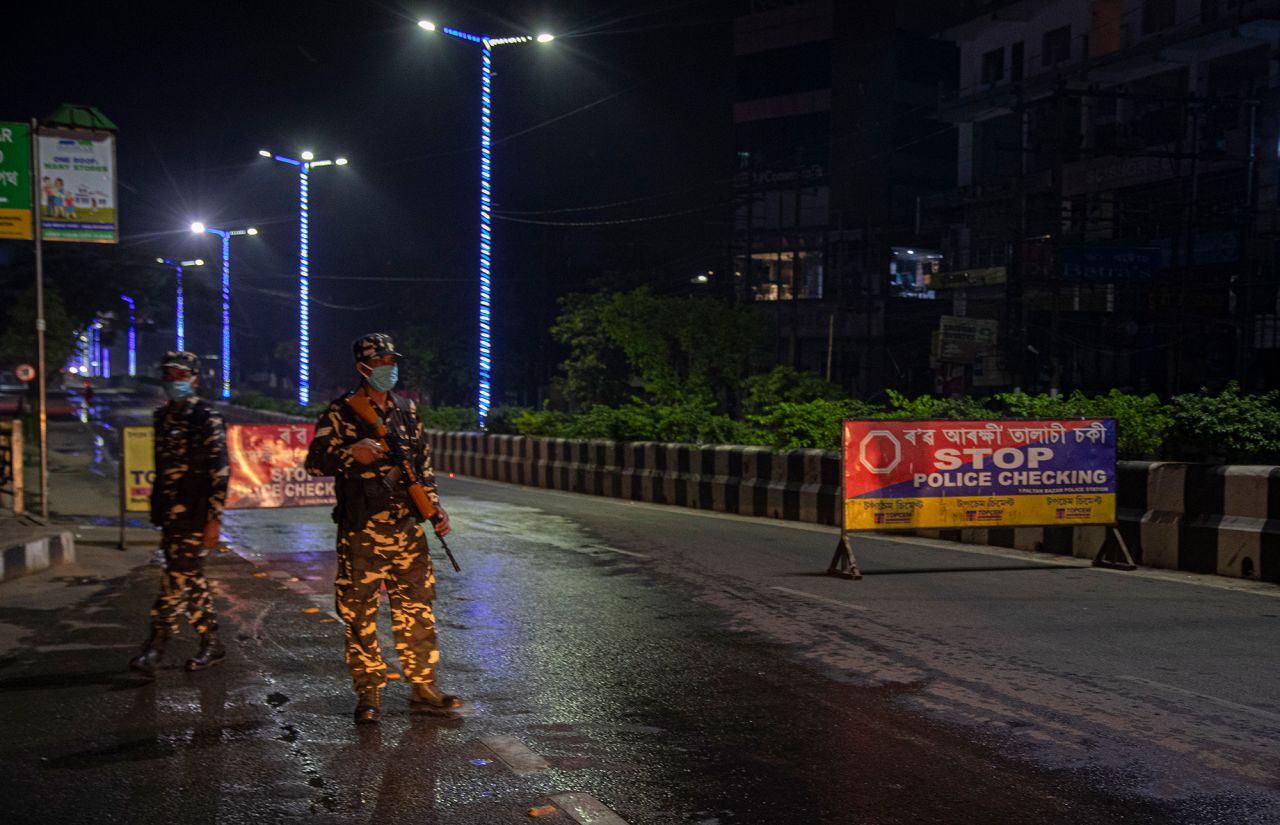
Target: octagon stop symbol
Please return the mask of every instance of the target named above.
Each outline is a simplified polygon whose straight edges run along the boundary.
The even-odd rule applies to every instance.
[[[868,432],[859,443],[859,461],[871,474],[890,474],[902,460],[901,444],[891,432],[883,430],[873,430]],[[891,453],[892,459],[887,459]]]

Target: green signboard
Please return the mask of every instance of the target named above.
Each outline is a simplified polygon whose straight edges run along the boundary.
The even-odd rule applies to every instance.
[[[32,239],[31,184],[31,153],[30,125],[25,123],[0,122],[0,239]]]

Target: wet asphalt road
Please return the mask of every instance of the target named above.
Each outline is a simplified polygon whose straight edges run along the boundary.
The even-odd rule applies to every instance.
[[[319,509],[233,513],[224,529],[235,551],[210,560],[230,659],[225,667],[193,676],[178,666],[194,648],[188,634],[154,684],[135,679],[122,665],[143,632],[158,573],[138,547],[114,571],[0,585],[0,624],[20,634],[0,663],[0,822],[254,822],[517,823],[556,793],[588,793],[629,823],[1238,823],[1280,822],[1278,770],[1280,604],[1273,589],[1213,586],[1157,574],[1131,576],[1004,554],[979,554],[906,540],[863,542],[858,551],[867,579],[853,583],[820,577],[835,541],[830,532],[442,477],[462,574],[437,558],[443,686],[471,700],[460,716],[411,715],[405,685],[388,688],[381,727],[357,729],[332,606],[332,525]],[[514,740],[544,765],[515,771],[494,750]],[[560,809],[539,822],[574,822]]]

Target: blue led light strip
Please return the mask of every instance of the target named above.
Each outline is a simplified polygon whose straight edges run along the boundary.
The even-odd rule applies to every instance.
[[[218,231],[222,246],[222,387],[221,396],[225,399],[229,399],[231,394],[231,342],[230,321],[230,233],[226,231]]]
[[[185,351],[184,317],[184,305],[183,282],[182,278],[183,270],[181,264],[173,264],[176,271],[177,290],[176,305],[176,349],[179,351]]]
[[[492,49],[488,39],[482,39],[481,146],[480,242],[479,344],[478,411],[479,426],[483,431],[491,404],[491,294],[492,288],[491,255],[492,251],[491,186],[492,171],[491,132]]]
[[[304,407],[309,405],[309,229],[308,201],[309,193],[308,173],[309,165],[304,163],[299,165],[300,171],[300,230],[299,253],[299,350],[298,403]]]

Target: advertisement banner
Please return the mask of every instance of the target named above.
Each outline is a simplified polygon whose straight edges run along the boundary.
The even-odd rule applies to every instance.
[[[936,289],[943,289],[962,288],[1003,284],[1007,282],[1007,268],[1003,266],[996,266],[958,271],[940,272],[934,275],[931,282]]]
[[[1152,280],[1156,271],[1161,265],[1161,251],[1155,247],[1069,246],[1061,250],[1062,278],[1069,280],[1123,283],[1146,282]]]
[[[982,355],[992,353],[998,342],[999,322],[994,320],[943,315],[939,320],[938,346],[935,354],[937,359],[943,362],[958,363],[970,363]]]
[[[150,511],[150,495],[155,479],[154,454],[154,435],[153,426],[122,426],[122,461],[124,509],[128,511]]]
[[[844,510],[845,530],[922,529],[1059,525],[1114,524],[1116,515],[1116,427],[1113,419],[1079,419],[1075,420],[917,421],[852,420],[843,422]]]
[[[43,239],[52,241],[115,243],[118,239],[115,173],[114,136],[107,133],[49,129],[38,134],[39,206]]]
[[[30,125],[24,123],[0,122],[0,239],[32,240],[33,236],[31,193]]]
[[[333,505],[335,501],[334,482],[332,477],[316,478],[307,475],[304,466],[308,447],[314,433],[314,424],[286,424],[282,425],[227,425],[228,453],[231,471],[226,509],[249,509]]]

